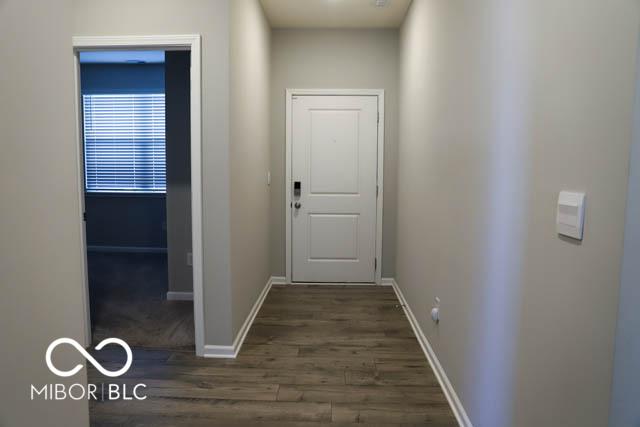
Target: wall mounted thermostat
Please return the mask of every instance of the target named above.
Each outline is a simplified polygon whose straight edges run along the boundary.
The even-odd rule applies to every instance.
[[[556,222],[558,234],[581,240],[583,239],[584,209],[585,205],[585,193],[570,192],[566,191],[561,191],[559,195],[557,210],[557,218]]]

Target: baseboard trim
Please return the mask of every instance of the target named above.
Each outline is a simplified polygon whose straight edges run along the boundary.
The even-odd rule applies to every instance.
[[[272,276],[271,279],[272,285],[283,285],[287,284],[286,279],[286,277],[282,276]]]
[[[384,286],[393,286],[394,280],[393,278],[382,278],[381,281],[381,285]]]
[[[203,357],[208,358],[235,358],[237,354],[233,346],[205,345],[204,348]]]
[[[247,334],[269,291],[273,284],[285,284],[284,278],[274,276],[269,279],[257,299],[234,340],[233,344],[229,346],[209,345],[205,345],[203,356],[207,358],[236,358],[243,344]],[[279,282],[281,278],[283,282]]]
[[[370,286],[376,286],[375,282],[368,283],[352,282],[292,282],[290,286],[324,286],[322,287],[331,286],[343,287],[346,286],[363,286],[361,287]]]
[[[108,246],[92,245],[87,247],[87,251],[90,252],[113,253],[152,253],[167,254],[167,248],[157,247],[145,247],[123,246]]]
[[[169,291],[166,295],[166,299],[169,301],[193,301],[194,297],[192,292],[191,292],[190,292]]]
[[[383,281],[390,280],[390,283],[403,307],[405,313],[428,361],[437,378],[440,385],[449,403],[458,423],[462,427],[472,427],[472,424],[464,408],[447,376],[434,351],[418,323],[410,307],[397,283],[394,279],[383,279]]]
[[[297,282],[287,283],[286,277],[282,276],[273,276],[272,279],[274,285],[286,285],[288,284],[294,286],[298,285],[307,286],[319,285],[324,286],[346,286],[344,285],[353,286],[369,286],[376,285],[376,282],[366,283],[351,283],[343,282],[345,283],[335,282]],[[392,278],[382,278],[380,285],[383,286],[391,286],[394,279]]]

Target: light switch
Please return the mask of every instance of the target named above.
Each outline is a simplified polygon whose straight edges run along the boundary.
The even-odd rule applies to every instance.
[[[570,192],[566,191],[561,191],[558,200],[556,225],[558,234],[570,237],[575,239],[582,240],[583,236],[584,212],[585,193]]]

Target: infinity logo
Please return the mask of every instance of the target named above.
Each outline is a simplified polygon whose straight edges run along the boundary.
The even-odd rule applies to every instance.
[[[51,360],[51,356],[54,349],[61,344],[68,344],[72,346],[102,374],[109,377],[117,377],[127,372],[132,363],[133,356],[130,348],[127,343],[120,339],[116,338],[108,338],[100,342],[94,349],[99,350],[110,344],[117,344],[124,348],[127,355],[127,360],[124,366],[120,369],[116,371],[110,371],[106,369],[98,362],[79,344],[75,340],[68,338],[59,338],[50,344],[46,352],[46,362],[49,369],[55,374],[61,377],[69,377],[74,375],[82,369],[84,365],[80,364],[68,371],[62,371],[57,369],[53,364]]]

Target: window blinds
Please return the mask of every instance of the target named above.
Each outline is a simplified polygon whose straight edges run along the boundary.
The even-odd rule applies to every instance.
[[[165,94],[91,94],[82,96],[83,100],[86,192],[97,192],[162,193],[166,192],[165,120]]]

